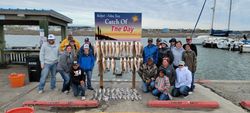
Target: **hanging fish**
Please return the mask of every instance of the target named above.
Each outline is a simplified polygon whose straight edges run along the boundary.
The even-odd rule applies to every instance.
[[[106,72],[106,60],[103,56],[102,62],[103,72]]]
[[[135,42],[135,55],[138,56],[139,49],[138,44],[138,42]]]
[[[111,63],[110,62],[110,58],[107,58],[106,64],[107,66],[107,71],[110,71]]]
[[[124,68],[123,67],[123,58],[120,58],[120,65],[121,69],[120,67],[121,71],[122,72]]]
[[[114,75],[115,73],[115,63],[116,63],[113,57],[111,60],[111,69],[113,73]]]
[[[116,48],[115,47],[115,42],[111,42],[111,46],[112,50],[111,57],[114,57],[115,55]]]
[[[116,51],[115,49],[116,55],[114,56],[119,57],[120,52],[119,54],[120,50],[119,42],[115,42],[115,47]]]
[[[101,41],[101,52],[103,57],[107,56],[105,54],[105,44],[104,46],[105,42]]]
[[[133,55],[134,45],[134,42],[131,42],[130,45],[130,51],[129,49],[130,57],[134,56]]]
[[[109,42],[107,40],[105,43],[105,51],[106,57],[109,57]]]
[[[127,59],[125,57],[123,61],[124,69],[124,70],[122,71],[127,72]]]
[[[132,57],[130,60],[130,70],[133,71],[134,67],[133,69],[134,65],[134,59]]]
[[[96,56],[96,63],[98,64],[100,60],[99,57],[100,59],[100,48],[99,41],[96,41],[95,44],[94,48],[95,46],[94,53]]]
[[[112,57],[113,50],[112,46],[112,42],[109,42],[109,57]]]
[[[120,42],[119,45],[119,49],[120,49],[119,53],[119,57],[122,57],[123,51],[123,42]]]
[[[127,64],[126,68],[127,66],[127,71],[126,69],[127,72],[131,69],[130,64],[130,59],[128,58],[126,58]]]
[[[143,47],[143,46],[141,42],[138,42],[138,47],[139,47],[138,51],[139,49],[138,56],[142,57]]]
[[[134,63],[135,71],[138,71],[137,63],[137,59],[138,58],[134,57]]]

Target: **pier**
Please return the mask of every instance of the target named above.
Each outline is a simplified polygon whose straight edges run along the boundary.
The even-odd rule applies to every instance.
[[[0,67],[4,67],[7,64],[8,60],[6,60],[5,47],[4,29],[4,25],[35,25],[39,26],[39,28],[44,30],[44,35],[45,37],[48,36],[49,30],[49,26],[60,26],[61,28],[61,33],[62,39],[66,37],[66,33],[67,25],[68,23],[72,23],[72,19],[53,10],[41,10],[19,9],[0,9]],[[7,53],[10,51],[6,51]],[[9,55],[11,54],[6,54]]]

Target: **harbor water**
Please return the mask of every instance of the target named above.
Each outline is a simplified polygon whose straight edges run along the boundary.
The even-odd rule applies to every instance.
[[[195,74],[195,78],[198,79],[220,80],[250,80],[249,72],[250,66],[250,54],[248,53],[239,54],[238,50],[234,52],[230,51],[217,49],[209,48],[205,48],[200,45],[197,45],[198,53],[198,64],[197,71]],[[8,47],[17,46],[34,46],[39,45],[39,36],[23,35],[5,35],[6,46]],[[115,76],[110,72],[104,74],[104,80],[120,80],[122,81],[131,80],[132,76],[131,77],[132,73],[128,73],[120,77]],[[99,80],[97,69],[96,65],[93,74],[93,79],[98,80]],[[82,45],[86,37],[87,36],[76,36],[76,37],[80,42]],[[146,43],[147,45],[147,38],[145,37],[141,39],[141,41],[145,47]],[[185,42],[185,38],[177,38],[177,40],[181,40],[184,44]],[[93,44],[94,42],[94,37],[88,37]],[[59,44],[60,40],[61,40],[59,36],[57,36],[57,40],[56,43]],[[162,40],[166,40],[167,41],[171,39],[169,38],[165,38]],[[140,80],[138,75],[136,80]],[[155,40],[154,38],[154,44],[155,42],[156,38]]]

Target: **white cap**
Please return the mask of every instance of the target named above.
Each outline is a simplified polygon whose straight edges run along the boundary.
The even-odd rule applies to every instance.
[[[84,49],[89,49],[89,44],[84,44]]]
[[[49,34],[48,36],[48,40],[55,40],[55,36],[53,34]]]

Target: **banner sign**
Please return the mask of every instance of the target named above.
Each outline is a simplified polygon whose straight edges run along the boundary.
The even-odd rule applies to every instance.
[[[140,41],[142,32],[141,25],[142,20],[141,17],[141,13],[117,13],[99,12],[95,12],[95,36],[96,40],[108,40],[127,41]]]

